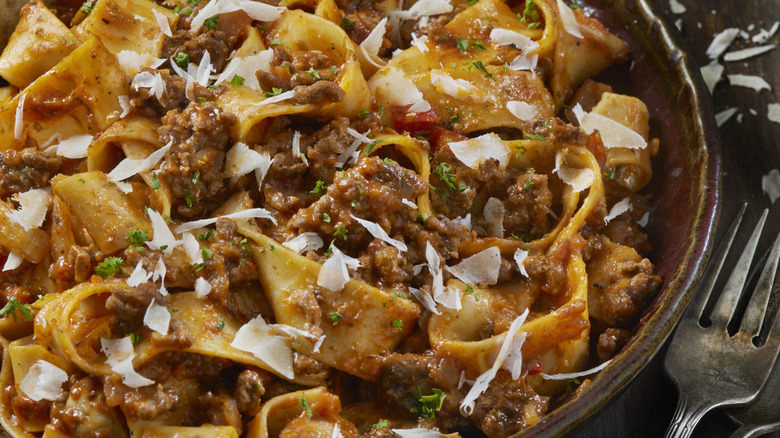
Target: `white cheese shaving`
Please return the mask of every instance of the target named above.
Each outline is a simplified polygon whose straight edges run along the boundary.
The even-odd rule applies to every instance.
[[[611,359],[596,367],[586,370],[580,372],[570,373],[562,373],[558,374],[550,375],[543,373],[539,373],[543,378],[547,380],[568,380],[588,376],[595,373],[600,371],[607,367],[611,361]]]
[[[724,66],[720,64],[716,61],[712,61],[711,63],[707,65],[700,68],[701,73],[704,79],[706,85],[711,94],[722,77],[724,70]]]
[[[463,225],[469,231],[471,231],[472,226],[471,225],[471,213],[467,213],[464,217],[459,217],[452,219],[452,222],[458,224]]]
[[[129,336],[116,340],[112,340],[104,338],[100,338],[101,346],[101,351],[106,355],[106,359],[105,363],[110,367],[112,371],[121,376],[124,384],[132,388],[137,388],[150,385],[156,382],[139,374],[134,370],[132,361],[135,356],[132,342]]]
[[[584,129],[586,133],[591,134],[594,130],[598,130],[605,148],[620,147],[631,149],[644,149],[648,144],[641,135],[629,128],[616,121],[602,115],[594,113],[586,113],[578,103],[573,110],[579,122],[580,126]]]
[[[432,276],[432,291],[433,299],[440,304],[448,308],[457,310],[461,310],[461,303],[458,293],[454,289],[444,288],[443,277],[443,272],[441,268],[441,261],[437,252],[429,242],[426,242],[426,261],[429,272]]]
[[[199,243],[194,235],[190,233],[182,233],[182,245],[186,253],[190,260],[191,264],[196,264],[203,263],[202,251]]]
[[[156,264],[152,277],[152,281],[156,282],[157,280],[161,280],[161,286],[159,291],[163,296],[167,296],[168,294],[167,290],[164,285],[165,278],[167,273],[167,268],[163,260],[163,256],[160,256]]]
[[[495,28],[491,30],[490,37],[491,41],[499,45],[512,45],[523,53],[527,53],[539,47],[538,43],[530,38],[520,33],[505,29]]]
[[[425,99],[412,80],[405,76],[402,71],[394,67],[386,67],[373,76],[368,82],[369,88],[373,94],[386,101],[389,105],[403,107],[411,105],[409,112],[426,112],[430,110],[431,106]]]
[[[317,336],[310,332],[287,325],[283,324],[273,324],[271,326],[274,334],[280,333],[292,339],[299,338],[305,338],[315,342],[313,348],[313,352],[317,353],[325,339],[325,335]]]
[[[441,93],[460,100],[474,100],[483,102],[487,99],[480,95],[479,90],[471,83],[463,79],[457,79],[453,78],[448,74],[444,73],[439,70],[433,70],[430,74],[431,84]]]
[[[461,389],[465,383],[469,383],[467,384],[472,385],[476,382],[475,381],[467,379],[465,375],[465,371],[461,371],[461,372],[457,388]]]
[[[763,29],[760,30],[757,34],[752,37],[752,41],[755,43],[762,44],[766,43],[770,38],[774,36],[780,26],[780,22],[776,21],[768,31]]]
[[[498,276],[501,264],[501,256],[499,248],[494,246],[486,249],[463,260],[458,265],[445,267],[450,273],[465,283],[476,285],[482,283],[490,285],[497,283]]]
[[[525,262],[530,252],[526,249],[517,249],[514,254],[514,259],[517,265],[518,265],[518,269],[521,274],[527,278],[530,278],[528,273],[525,267]]]
[[[255,74],[259,71],[269,72],[270,65],[274,57],[274,53],[272,49],[266,49],[254,55],[233,58],[218,77],[215,84],[232,81],[235,76],[239,76],[245,79],[242,84],[256,91],[263,91]]]
[[[449,143],[449,146],[456,158],[472,169],[478,169],[480,164],[489,159],[494,159],[498,162],[500,167],[503,168],[509,163],[511,152],[509,148],[497,134],[493,133],[488,133],[478,137],[461,141]]]
[[[649,213],[647,210],[643,215],[636,223],[642,227],[646,227],[648,223],[649,219]],[[780,185],[780,180],[779,182],[779,187]]]
[[[270,212],[262,208],[253,208],[251,209],[243,210],[238,212],[220,216],[183,223],[175,228],[176,233],[181,233],[195,229],[204,227],[216,223],[219,218],[241,219],[256,218],[262,218],[271,220],[275,224],[278,222],[271,216]]]
[[[674,24],[678,31],[682,32],[684,23],[685,22],[681,19],[679,18],[675,20]]]
[[[201,299],[206,297],[211,292],[212,286],[208,281],[201,277],[198,277],[195,282],[194,286],[194,290],[197,298]]]
[[[677,14],[682,14],[686,12],[687,11],[686,7],[677,0],[669,0],[670,9],[672,13]]]
[[[515,380],[521,376],[523,363],[522,358],[522,347],[527,337],[527,333],[522,332],[516,334],[512,340],[510,345],[508,354],[502,365],[503,369],[510,371],[512,379]],[[529,310],[525,310],[526,314]]]
[[[14,130],[14,139],[19,140],[21,139],[23,131],[23,127],[24,105],[26,97],[26,94],[20,94],[17,106],[15,113]]]
[[[771,44],[762,46],[748,48],[740,50],[729,52],[725,54],[723,59],[728,62],[744,60],[767,52],[774,49],[775,45]]]
[[[763,175],[761,185],[763,191],[769,198],[772,205],[780,196],[780,171],[777,169],[772,169],[765,175]]]
[[[748,88],[752,88],[753,90],[758,91],[765,89],[771,90],[770,84],[760,76],[739,74],[732,74],[727,76],[728,80],[732,86],[740,86]]]
[[[514,116],[520,120],[525,121],[531,121],[537,116],[538,112],[536,107],[526,102],[520,101],[507,101],[506,106],[507,110]]]
[[[149,67],[155,69],[164,63],[165,59],[158,58],[150,53],[140,53],[128,50],[121,50],[117,55],[117,59],[121,67],[127,72],[132,75],[136,75],[144,68]]]
[[[135,75],[130,84],[136,85],[140,88],[149,88],[150,94],[155,96],[158,101],[161,99],[165,90],[165,84],[158,72],[153,73],[148,71],[143,71]],[[175,65],[175,60],[171,63]]]
[[[123,96],[118,96],[118,101],[122,110],[122,112],[119,117],[121,119],[125,117],[131,112],[132,108],[132,106],[130,102],[129,96],[125,95],[121,95]]]
[[[49,193],[46,189],[33,189],[25,192],[14,194],[13,198],[20,204],[20,208],[6,213],[7,218],[22,226],[25,231],[40,227],[45,219],[50,204]]]
[[[504,232],[503,222],[505,214],[505,208],[503,202],[496,198],[490,197],[486,203],[483,210],[483,215],[487,223],[487,231],[489,236],[503,238]]]
[[[262,316],[257,316],[239,329],[230,345],[236,349],[250,353],[267,364],[271,368],[284,377],[290,379],[294,379],[293,357],[293,353],[288,340],[284,337],[271,334],[272,328],[263,320]]]
[[[224,174],[225,176],[235,180],[242,176],[254,171],[259,187],[262,187],[262,183],[273,161],[267,151],[263,151],[259,152],[250,148],[244,142],[236,142],[233,146],[226,154]]]
[[[172,37],[173,36],[171,31],[170,24],[166,16],[162,13],[156,9],[152,9],[152,12],[156,19],[157,23],[164,35],[168,37]]]
[[[359,218],[353,215],[350,216],[366,229],[373,237],[381,240],[397,249],[401,252],[406,252],[408,249],[405,243],[390,237],[379,224]]]
[[[418,205],[413,202],[403,197],[401,202],[405,205],[413,209],[418,209]]]
[[[423,35],[422,37],[418,37],[416,33],[413,32],[411,35],[412,40],[410,44],[413,46],[418,48],[422,53],[428,53],[428,48],[426,44],[428,40],[428,35]]]
[[[24,259],[21,255],[12,250],[8,252],[7,258],[2,270],[3,272],[17,269],[21,264]]]
[[[514,339],[528,315],[528,308],[525,312],[516,318],[505,333],[503,341],[498,354],[492,367],[478,377],[462,402],[460,406],[461,413],[465,415],[470,415],[473,411],[477,399],[488,387],[490,383],[495,377],[498,371],[502,366],[510,352],[510,348],[515,347],[514,343]]]
[[[206,20],[215,15],[224,14],[241,10],[254,20],[270,22],[278,19],[287,8],[274,6],[257,1],[249,0],[212,0],[204,7],[199,12],[191,21],[190,28],[194,31],[199,30]]]
[[[737,28],[727,28],[713,37],[713,40],[706,51],[709,58],[714,60],[718,58],[721,54],[725,52],[741,31]]]
[[[594,180],[595,176],[591,168],[573,168],[564,163],[562,150],[556,154],[556,163],[554,172],[557,173],[561,180],[572,187],[575,193],[580,192],[590,187]]]
[[[780,104],[776,103],[770,103],[767,107],[767,117],[769,121],[776,123],[780,123]]]
[[[182,242],[176,239],[162,216],[156,211],[150,208],[146,210],[153,226],[153,236],[152,240],[146,242],[148,247],[154,250],[161,250],[163,254],[170,255],[174,247],[179,246]]]
[[[167,335],[170,323],[171,315],[167,308],[156,303],[154,298],[147,309],[143,319],[144,324],[152,330],[164,336]]]
[[[69,159],[79,159],[87,157],[88,152],[88,148],[93,140],[93,136],[88,134],[78,135],[59,141],[58,144],[51,147],[56,150],[56,154]]]
[[[359,261],[342,253],[334,244],[331,244],[332,255],[321,265],[317,280],[318,285],[332,291],[341,291],[349,280],[349,273],[348,268],[355,269],[361,266]]]
[[[538,61],[538,55],[536,54],[531,55],[523,54],[512,60],[508,66],[508,68],[514,71],[522,71],[524,70],[529,71],[533,70],[537,67]]]
[[[308,167],[308,162],[306,156],[302,153],[300,149],[300,145],[301,133],[296,130],[293,134],[292,143],[291,147],[293,156],[297,158],[300,158],[303,163]]]
[[[204,87],[208,86],[211,77],[211,73],[215,71],[214,67],[210,63],[211,59],[210,54],[207,50],[204,50],[200,64],[196,66],[193,62],[188,65],[188,74],[194,78],[197,83]],[[191,100],[193,98],[187,97]]]
[[[343,436],[337,423],[333,425],[333,430],[331,436],[331,438],[343,438]]]
[[[614,204],[609,212],[604,219],[605,225],[620,215],[632,209],[631,202],[631,198],[625,198],[620,201]]]
[[[558,11],[560,19],[565,31],[571,35],[579,38],[583,38],[581,31],[573,10],[561,0],[557,0]]]
[[[127,285],[131,287],[136,287],[143,283],[147,282],[152,275],[152,273],[145,270],[143,266],[143,262],[141,259],[137,264],[133,271],[126,281]]]
[[[349,147],[342,153],[337,156],[337,160],[336,167],[341,168],[349,162],[356,162],[359,157],[359,153],[358,148],[364,141],[360,138],[356,138]],[[348,131],[352,128],[348,128]]]
[[[392,429],[392,432],[402,438],[442,438],[448,436],[436,430],[427,429],[423,428],[415,428],[413,429]]]
[[[299,254],[300,254],[306,251],[320,249],[324,244],[322,238],[315,232],[306,232],[296,236],[296,237],[281,244]]]
[[[731,118],[737,111],[737,107],[733,107],[719,112],[715,114],[716,125],[719,127]]]
[[[378,56],[378,53],[382,45],[388,19],[385,17],[380,21],[363,41],[360,45],[361,50],[363,51],[367,58],[374,56]]]
[[[445,14],[450,12],[454,9],[449,0],[419,0],[408,11],[395,11],[390,13],[399,18],[409,20],[414,20],[428,16]]]
[[[46,361],[40,359],[30,367],[19,387],[29,398],[35,401],[46,400],[54,400],[59,396],[62,391],[62,384],[68,381],[68,375],[65,371],[54,365]]]
[[[410,293],[429,311],[435,314],[439,315],[440,313],[437,309],[437,304],[430,295],[430,294],[425,291],[413,287],[409,287]],[[418,266],[423,266],[422,264]]]
[[[283,92],[279,94],[265,99],[259,102],[254,103],[252,104],[256,106],[260,106],[272,104],[284,101],[290,99],[295,96],[295,90],[288,90],[290,91]]]

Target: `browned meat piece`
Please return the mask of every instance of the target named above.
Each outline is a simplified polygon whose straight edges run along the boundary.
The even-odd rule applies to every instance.
[[[652,248],[647,235],[634,223],[616,219],[610,222],[602,231],[610,240],[618,244],[634,248],[640,254],[647,254]]]
[[[631,328],[638,319],[642,311],[653,298],[661,282],[661,278],[654,274],[654,268],[650,260],[644,259],[638,263],[629,261],[622,263],[618,266],[617,273],[620,277],[605,288],[600,300],[604,322],[611,326],[626,328]]]
[[[167,39],[162,49],[161,57],[165,59],[175,58],[178,54],[183,53],[188,56],[189,61],[199,65],[203,59],[204,52],[208,52],[210,56],[210,64],[214,67],[216,72],[221,72],[227,64],[229,57],[237,38],[219,30],[210,30],[206,32],[198,35],[193,38],[189,33],[180,33],[173,37]],[[186,66],[182,67],[186,70]]]
[[[408,285],[413,275],[413,266],[409,261],[405,255],[400,253],[398,249],[385,243],[379,239],[375,239],[368,246],[364,252],[360,255],[359,260],[364,268],[360,270],[364,276],[364,280],[371,283],[389,287],[397,285]]]
[[[261,410],[261,397],[265,394],[266,388],[270,383],[273,378],[269,373],[263,370],[247,368],[240,373],[237,379],[234,394],[238,409],[244,415],[254,416]]]
[[[56,408],[52,410],[50,423],[46,428],[51,432],[56,431],[68,436],[92,438],[127,437],[127,433],[124,418],[118,408],[108,405],[100,381],[95,376],[87,376],[75,382],[71,387],[67,406],[58,402]]]
[[[500,438],[509,436],[536,422],[548,410],[548,398],[538,395],[525,383],[524,379],[513,380],[508,372],[501,370],[489,385],[485,393],[478,398],[470,418],[487,436]]]
[[[127,289],[123,288],[113,288],[109,297],[106,301],[106,309],[114,314],[120,322],[118,326],[122,328],[123,333],[132,333],[139,329],[143,323],[143,318],[148,307],[153,299],[160,305],[167,305],[169,298],[168,296],[162,296],[159,292],[159,286],[147,281],[139,286]]]
[[[92,259],[87,251],[79,246],[76,245],[69,247],[66,253],[56,259],[51,268],[50,274],[52,278],[60,281],[66,284],[73,284],[73,282],[82,282],[88,278],[92,269]]]
[[[507,234],[513,233],[519,236],[527,236],[536,238],[546,233],[549,227],[548,222],[548,212],[552,202],[552,195],[547,185],[547,174],[524,173],[517,177],[515,184],[509,187],[505,204],[505,212],[504,225]]]
[[[11,149],[0,152],[0,198],[6,198],[13,194],[45,186],[50,178],[59,171],[63,159],[55,155],[50,155],[33,148],[26,148],[19,151]]]
[[[426,244],[430,243],[437,252],[443,261],[458,257],[458,247],[460,243],[468,239],[469,233],[465,226],[455,223],[443,216],[429,216],[422,225],[415,223],[405,224],[403,235],[412,236],[412,246],[415,252],[409,251],[410,257],[410,262],[418,264],[418,260],[425,260],[425,254]],[[410,256],[416,254],[416,258]]]
[[[345,96],[345,92],[337,83],[325,80],[321,80],[309,85],[303,85],[295,87],[295,95],[292,99],[293,102],[301,105],[313,103],[326,103],[341,102]]]
[[[454,35],[443,25],[439,21],[435,21],[430,24],[428,31],[428,36],[439,45],[448,46],[455,46],[458,38]]]
[[[166,285],[188,285],[190,288],[194,283],[197,276],[194,270],[188,265],[181,263],[177,263],[175,259],[171,260],[170,256],[162,257],[162,252],[158,250],[151,250],[147,248],[139,249],[130,245],[123,253],[123,259],[127,261],[124,266],[131,270],[140,262],[143,268],[148,272],[153,272],[161,256],[166,266],[166,272],[165,279]]]
[[[229,395],[224,393],[214,393],[210,391],[199,397],[198,401],[201,408],[200,409],[204,416],[204,423],[207,423],[219,426],[231,426],[235,428],[240,436],[241,435],[243,426],[241,415],[237,406],[236,400]]]
[[[609,328],[599,336],[596,349],[599,362],[603,363],[615,356],[625,343],[630,335],[630,332],[617,328]]]
[[[172,110],[183,111],[190,102],[186,95],[186,80],[174,74],[174,75],[149,69],[144,70],[159,74],[165,85],[163,95],[159,100],[151,93],[149,88],[144,88],[140,87],[136,84],[132,84],[130,88],[130,98],[132,107],[138,109],[140,113],[148,117],[159,118],[165,115],[168,111]],[[202,99],[209,100],[213,100],[213,91],[198,84],[193,84],[192,92],[195,101]]]
[[[130,388],[123,384],[121,376],[111,375],[103,378],[103,385],[105,393],[106,402],[108,406],[123,406],[127,415],[133,419],[152,420],[175,407],[178,402],[178,397],[173,390],[166,388],[161,384],[152,385],[139,388]]]
[[[11,407],[13,411],[13,415],[18,419],[33,423],[45,424],[49,422],[49,417],[52,406],[52,402],[45,399],[35,401],[23,395],[16,395],[11,402]],[[16,393],[16,388],[11,387],[14,393]]]
[[[586,245],[585,239],[577,237],[564,243],[553,253],[549,255],[533,255],[528,257],[524,264],[530,278],[539,282],[544,292],[551,295],[556,295],[565,291],[568,284],[567,266],[569,262],[569,256],[572,250],[578,250]]]
[[[209,240],[211,256],[205,263],[200,275],[207,279],[212,286],[211,296],[224,303],[229,289],[232,285],[239,286],[257,280],[257,270],[245,238],[238,233],[236,224],[232,219],[220,218],[216,224],[216,231],[213,237]]]
[[[204,103],[192,102],[181,112],[172,110],[162,118],[162,125],[158,131],[162,143],[172,142],[171,148],[166,154],[159,175],[171,187],[174,210],[182,217],[193,218],[206,216],[217,207],[226,196],[227,190],[223,173],[225,154],[230,138],[230,128],[237,120],[234,114],[225,112],[216,104],[209,102]]]

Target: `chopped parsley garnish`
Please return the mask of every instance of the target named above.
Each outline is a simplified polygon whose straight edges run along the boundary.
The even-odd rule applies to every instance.
[[[327,185],[324,181],[320,180],[316,181],[314,189],[311,192],[317,196],[323,196],[327,191]]]
[[[280,41],[275,39],[271,41],[271,47],[277,46],[281,46],[284,44]]]
[[[483,62],[480,60],[481,61],[476,61],[472,62],[472,65],[483,73],[486,77],[490,78],[494,77],[492,73],[488,72]]]
[[[206,98],[204,97],[198,97],[197,99],[199,103],[204,103],[206,102]]]
[[[267,91],[264,93],[266,97],[270,97],[275,96],[281,94],[284,90],[280,88],[274,87],[273,86],[272,91]]]
[[[160,189],[160,183],[157,173],[152,173],[152,178],[151,176],[152,182],[152,186],[150,187],[154,190],[156,190]]]
[[[212,252],[210,249],[203,247],[201,250],[202,257],[204,261],[208,261],[212,256]]]
[[[143,339],[143,336],[137,333],[131,333],[130,335],[130,339],[133,346],[137,346]]]
[[[311,419],[313,415],[313,411],[312,410],[309,406],[304,396],[300,397],[300,402],[306,413],[307,419],[309,420]]]
[[[434,171],[440,178],[444,183],[449,190],[456,190],[454,183],[457,179],[457,178],[452,169],[451,165],[445,162],[441,162],[435,167]],[[456,188],[461,192],[466,190],[465,184],[461,184]]]
[[[432,388],[433,395],[423,395],[419,385],[418,387],[418,404],[411,409],[411,413],[415,413],[426,419],[431,419],[435,417],[437,412],[441,410],[443,404],[443,400],[446,398],[446,394],[441,390],[437,388]]]
[[[367,145],[365,150],[366,152],[366,154],[370,154],[376,145],[377,145],[383,141],[381,140],[375,140],[373,141]]]
[[[385,165],[388,166],[392,166],[393,162],[393,160],[388,157],[385,157],[383,160]]]
[[[396,319],[392,321],[391,320],[390,326],[393,328],[399,329],[400,330],[403,326],[403,321],[400,319]]]
[[[533,183],[529,180],[530,181],[526,181],[523,187],[524,190],[527,191],[532,187]]]
[[[366,107],[361,107],[360,113],[359,113],[358,117],[361,118],[362,118],[368,115],[369,113]]]
[[[180,52],[174,58],[175,62],[181,67],[186,67],[190,64],[190,60],[188,55],[186,53]]]
[[[198,239],[203,240],[208,240],[215,232],[216,231],[212,229],[207,232],[208,233],[202,234],[198,234]]]
[[[147,232],[141,229],[136,229],[128,232],[128,239],[131,243],[131,247],[138,249],[143,250],[143,245],[149,238]]]
[[[450,117],[450,122],[454,122],[458,121],[459,117],[460,117],[459,114],[455,114]]]
[[[465,52],[467,51],[469,46],[468,41],[467,39],[462,39],[458,38],[457,41],[457,47],[461,52]]]
[[[374,429],[376,430],[379,429],[386,428],[388,427],[388,423],[386,419],[383,419],[371,426],[373,430]]]
[[[570,7],[572,10],[576,10],[581,9],[581,6],[577,3],[572,3],[570,6]]]
[[[13,318],[15,322],[18,322],[17,311],[21,315],[24,320],[28,321],[32,321],[34,316],[33,312],[29,305],[23,304],[15,297],[11,297],[5,306],[0,310],[0,314],[5,318],[10,314]]]
[[[247,242],[247,239],[245,238],[240,241],[239,242],[239,247],[246,251],[250,251],[250,248]]]
[[[196,170],[195,172],[192,180],[193,184],[198,184],[200,175],[200,172]]]
[[[343,29],[347,32],[351,32],[355,27],[355,24],[351,21],[345,17],[345,18],[342,19],[341,25]]]
[[[235,74],[229,83],[230,85],[241,86],[243,85],[245,80],[243,77]]]
[[[122,259],[118,257],[108,257],[98,264],[95,268],[95,274],[96,274],[104,278],[106,278],[112,275],[117,272],[121,271],[121,267],[123,263]]]
[[[614,179],[615,175],[616,168],[614,167],[610,167],[606,169],[604,173],[604,176],[610,179]]]
[[[328,223],[332,222],[330,217],[329,214],[325,213],[323,213],[323,222]]]
[[[192,207],[195,201],[195,199],[188,188],[184,189],[185,198],[185,202],[188,207]]]
[[[576,390],[577,388],[581,383],[577,378],[570,380],[566,383],[566,391],[569,392]]]
[[[547,138],[541,135],[535,134],[534,134],[523,131],[523,135],[531,139],[538,140],[544,140]]]
[[[334,237],[342,237],[342,239],[346,241],[347,239],[348,230],[344,226],[343,224],[340,224],[337,229],[334,233]]]
[[[213,30],[216,29],[218,23],[219,17],[219,15],[215,15],[205,20],[203,25],[209,30]]]
[[[528,22],[532,23],[534,22],[538,22],[539,18],[539,13],[536,7],[534,0],[526,0],[524,10],[520,18],[522,22]]]
[[[342,317],[338,312],[330,312],[328,315],[333,325],[335,325],[339,322],[341,321]]]
[[[91,13],[95,6],[96,1],[92,0],[87,0],[82,6],[80,10],[85,14],[88,15]]]
[[[473,287],[470,285],[466,284],[465,288],[465,292],[469,294],[473,293],[474,291]]]
[[[221,332],[224,329],[225,325],[225,318],[221,318],[219,321],[218,328]]]

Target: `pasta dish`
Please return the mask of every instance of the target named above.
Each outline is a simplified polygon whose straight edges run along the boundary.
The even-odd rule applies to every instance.
[[[509,436],[541,420],[545,413],[578,394],[625,344],[662,281],[645,255],[651,250],[644,227],[649,196],[637,193],[652,180],[651,160],[660,144],[649,136],[648,109],[639,101],[591,78],[629,56],[627,46],[578,4],[556,0],[375,0],[88,0],[83,3],[29,1],[0,59],[0,213],[0,342],[2,349],[0,424],[13,437],[366,437]]]

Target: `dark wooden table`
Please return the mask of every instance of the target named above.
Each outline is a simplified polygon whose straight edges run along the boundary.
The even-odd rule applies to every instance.
[[[716,113],[733,107],[738,109],[737,113],[720,127],[723,172],[721,221],[718,227],[717,236],[721,235],[743,201],[751,202],[746,222],[754,225],[764,208],[770,208],[770,214],[761,247],[767,248],[780,228],[780,200],[773,206],[761,186],[762,176],[772,169],[780,169],[780,125],[767,119],[767,104],[780,102],[780,47],[760,56],[737,62],[719,62],[725,66],[724,77],[712,93]],[[612,405],[573,436],[578,438],[645,437],[662,437],[675,409],[677,398],[676,389],[663,372],[664,347]],[[780,2],[756,0],[739,2],[679,0],[688,10],[681,14],[672,14],[667,0],[656,0],[660,9],[672,20],[682,24],[682,39],[693,59],[702,66],[711,62],[705,53],[715,34],[727,28],[738,28],[744,30],[752,37],[761,28],[769,29],[776,21],[780,21]],[[707,415],[698,426],[693,436],[697,438],[716,438],[729,436],[737,427],[723,412],[716,411]],[[728,74],[759,75],[774,88],[757,92],[752,89],[730,85],[726,78]],[[738,37],[728,50],[734,50],[761,45]],[[780,36],[779,32],[765,44],[778,44]],[[767,437],[780,437],[780,432],[775,432]],[[752,31],[748,30],[751,25],[756,26]]]

